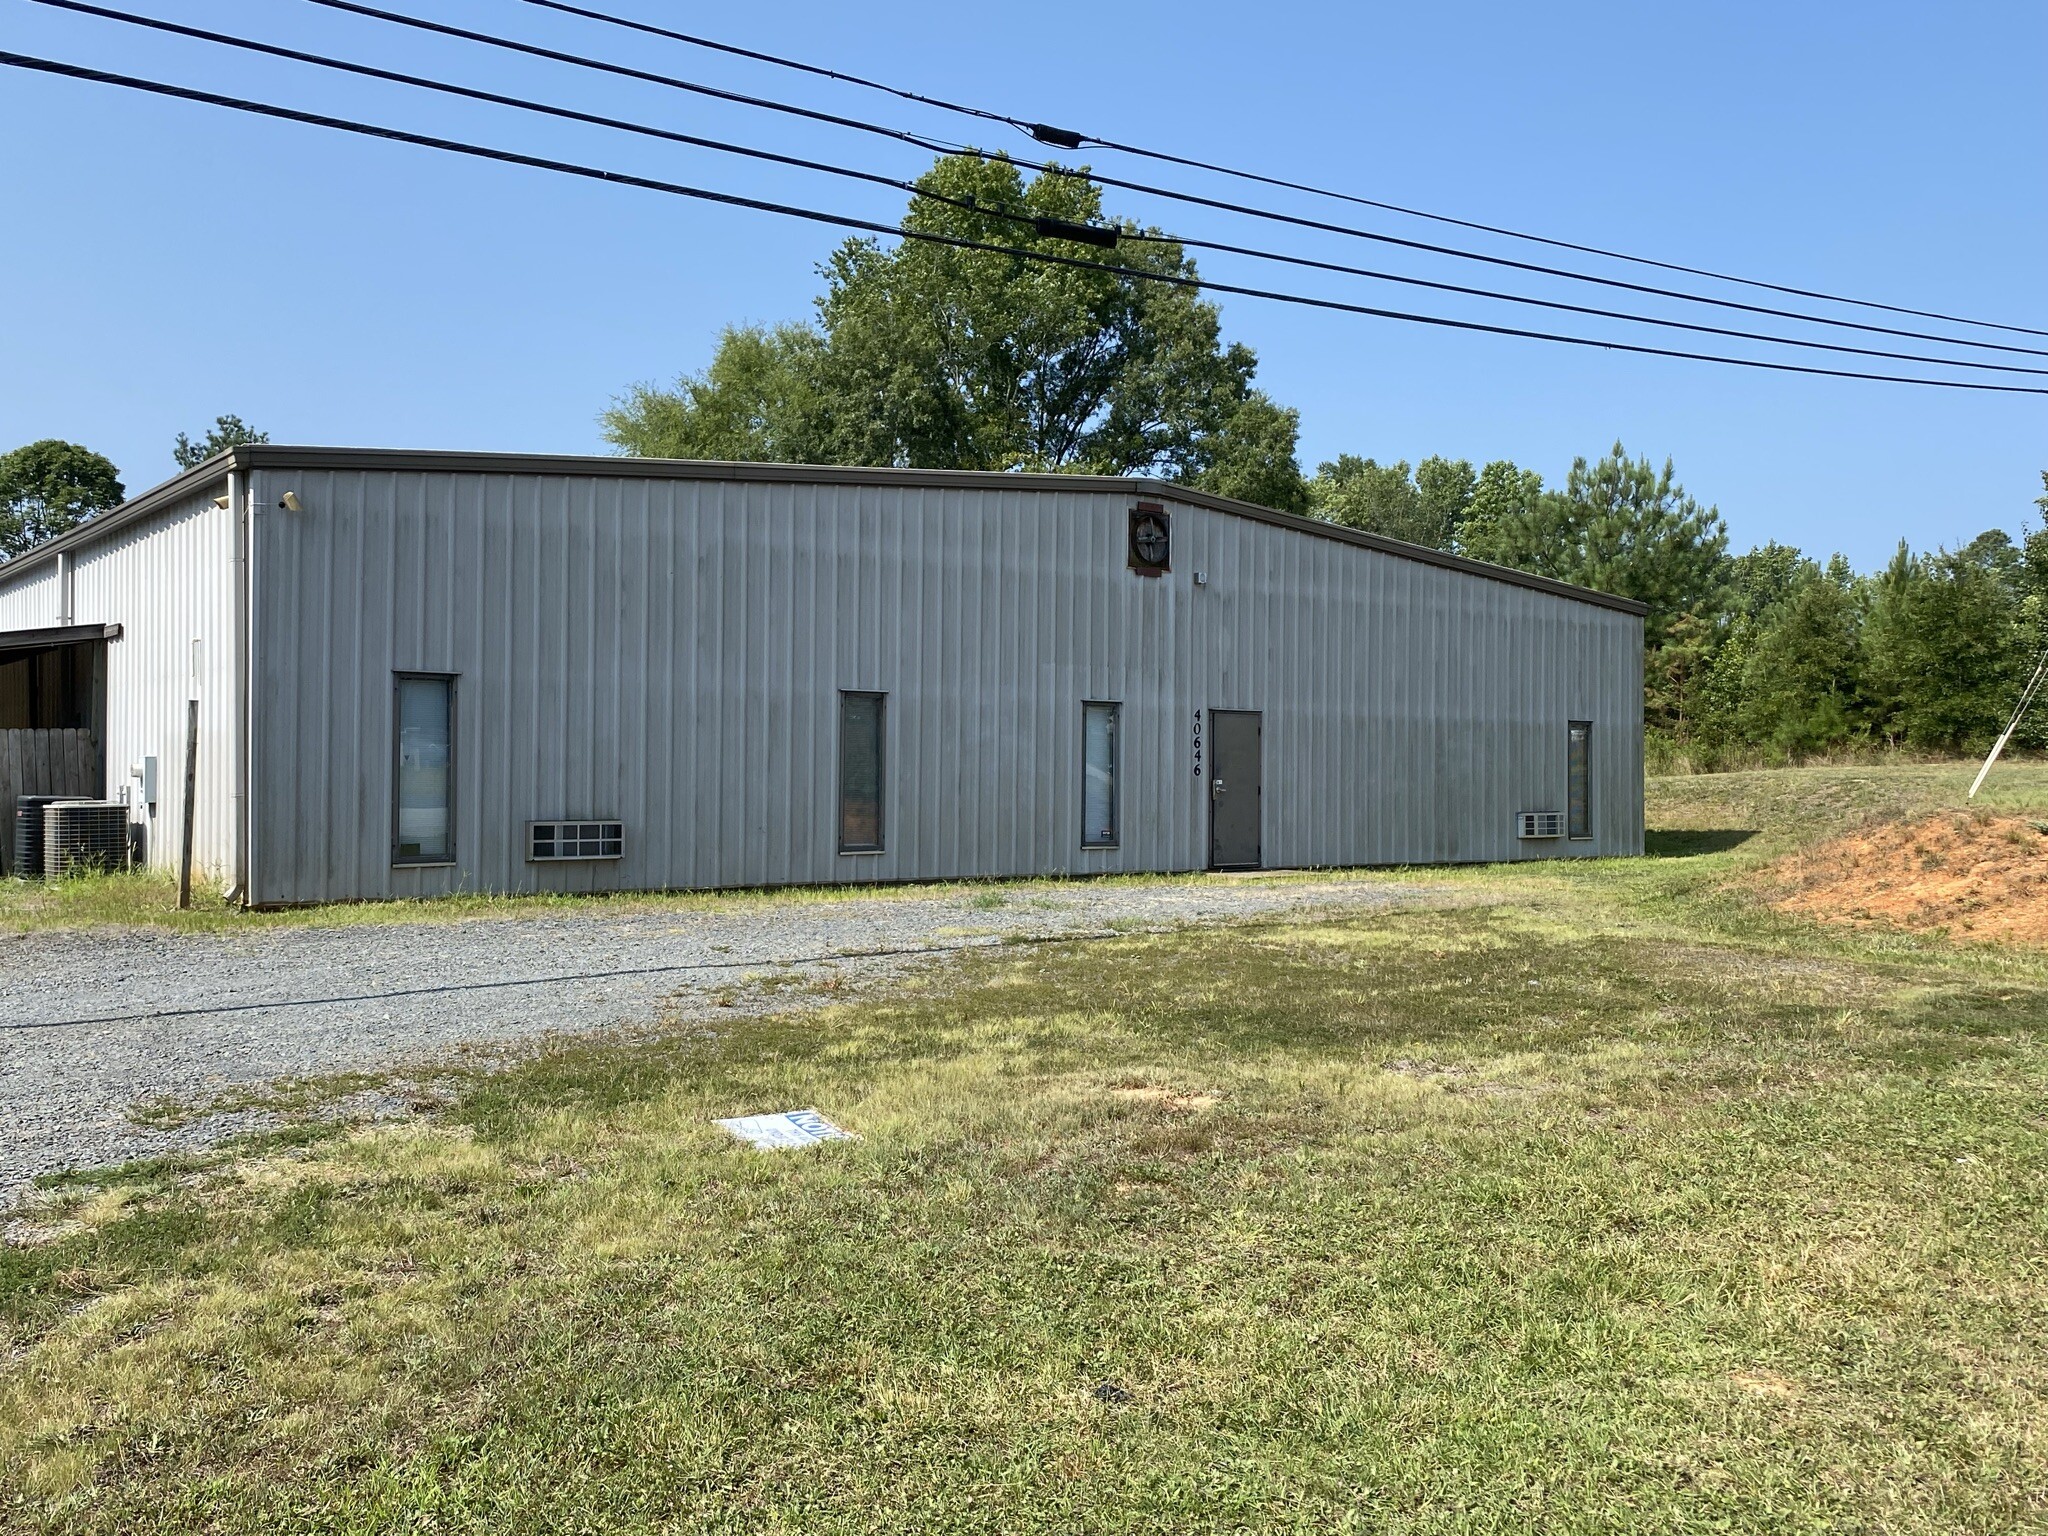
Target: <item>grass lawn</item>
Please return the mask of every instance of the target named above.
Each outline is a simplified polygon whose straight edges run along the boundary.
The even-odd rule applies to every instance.
[[[1770,914],[1742,891],[1743,870],[1830,827],[1959,800],[1971,768],[1740,773],[1653,785],[1654,859],[1403,875],[1462,888],[1470,904],[982,953],[889,995],[613,1046],[574,1046],[467,1084],[438,1117],[64,1182],[36,1215],[50,1240],[0,1250],[0,1525],[61,1532],[2014,1531],[2048,1527],[2048,954],[1820,928]],[[719,1115],[813,1105],[863,1137],[796,1155],[744,1151],[707,1123]],[[2048,808],[2048,769],[2018,766],[1994,779],[1999,809]]]

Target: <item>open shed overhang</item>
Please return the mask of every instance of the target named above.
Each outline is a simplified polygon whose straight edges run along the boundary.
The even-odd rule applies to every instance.
[[[68,625],[0,631],[0,730],[88,729],[97,732],[103,716],[106,642],[120,638],[122,626],[117,624]]]

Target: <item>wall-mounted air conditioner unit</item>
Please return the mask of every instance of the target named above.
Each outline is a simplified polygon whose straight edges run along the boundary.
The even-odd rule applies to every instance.
[[[1518,813],[1516,820],[1517,837],[1521,839],[1554,839],[1563,835],[1562,813],[1554,811]]]

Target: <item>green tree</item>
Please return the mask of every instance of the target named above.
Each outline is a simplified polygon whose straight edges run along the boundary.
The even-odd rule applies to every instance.
[[[1432,541],[1434,547],[1449,550],[1457,546],[1478,489],[1478,477],[1469,461],[1432,456],[1418,463],[1415,473],[1416,494],[1425,523],[1437,535]]]
[[[973,251],[908,239],[886,248],[873,239],[849,239],[819,269],[825,282],[814,324],[729,330],[707,368],[667,389],[639,386],[618,399],[602,418],[606,437],[623,451],[914,467],[1158,474],[1235,494],[1258,488],[1262,499],[1305,504],[1293,443],[1298,420],[1252,388],[1256,360],[1249,348],[1221,341],[1218,310],[1190,287],[1117,275],[1108,263],[1191,280],[1196,270],[1178,245],[1161,239],[1127,240],[1113,253],[1058,236],[1057,223],[1103,225],[1099,191],[1091,182],[1047,172],[1027,180],[1012,161],[943,156],[918,184],[953,201],[914,199],[905,226],[999,248]],[[1024,251],[1060,256],[1082,264],[1062,267],[1026,258]]]
[[[1815,752],[1847,742],[1863,715],[1863,616],[1858,583],[1844,558],[1837,554],[1825,568],[1801,558],[1776,595],[1754,617],[1744,616],[1754,629],[1743,650],[1741,699],[1735,716],[1741,733],[1749,741],[1789,756]],[[1767,546],[1774,555],[1784,546]]]
[[[53,438],[32,443],[0,456],[0,561],[8,560],[122,502],[125,493],[114,465],[106,458],[79,445]]]
[[[195,441],[182,432],[178,434],[173,449],[174,458],[180,469],[190,469],[231,448],[247,444],[269,442],[268,434],[253,430],[236,415],[221,415],[201,440]]]
[[[1918,558],[1902,542],[1892,562],[1876,580],[1866,632],[1875,729],[1888,740],[1930,750],[1954,751],[1980,746],[2004,724],[2032,639],[2025,623],[2025,591],[2017,573],[2022,561],[2007,535],[1994,531],[1959,549]]]
[[[1195,485],[1212,493],[1302,515],[1311,511],[1310,488],[1296,457],[1300,415],[1294,409],[1278,405],[1257,389],[1250,391],[1220,431],[1206,444],[1207,464],[1195,477]]]
[[[1797,548],[1770,541],[1730,561],[1729,606],[1732,617],[1759,620],[1769,608],[1790,598],[1802,580],[1820,568]]]
[[[795,323],[772,328],[728,326],[704,372],[680,377],[671,390],[637,384],[601,416],[607,440],[631,456],[751,462],[819,462],[824,455],[814,427],[823,418],[812,384],[823,339],[814,329]]]
[[[1308,484],[1312,510],[1318,518],[1351,528],[1418,543],[1427,531],[1407,461],[1383,466],[1374,459],[1344,453],[1335,460],[1319,464],[1314,478]]]
[[[1316,516],[1342,525],[1438,549],[1454,548],[1479,483],[1469,461],[1430,457],[1412,470],[1406,460],[1383,466],[1374,459],[1345,454],[1321,464],[1308,487],[1308,500]]]
[[[1537,502],[1543,492],[1543,479],[1535,472],[1524,470],[1508,459],[1488,462],[1478,473],[1460,530],[1458,544],[1460,551],[1479,559],[1491,559],[1490,551],[1503,547],[1506,537],[1501,526],[1534,516]]]
[[[1468,518],[1463,544],[1467,553],[1482,559],[1642,601],[1651,608],[1645,622],[1646,644],[1652,652],[1662,645],[1681,614],[1715,618],[1720,613],[1730,575],[1726,528],[1716,508],[1701,506],[1678,485],[1669,459],[1659,473],[1646,458],[1630,462],[1620,442],[1597,465],[1576,459],[1563,491],[1538,493],[1501,508],[1489,498],[1482,518]]]

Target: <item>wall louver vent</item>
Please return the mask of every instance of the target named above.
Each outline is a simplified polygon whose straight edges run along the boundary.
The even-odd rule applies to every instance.
[[[79,872],[125,870],[128,862],[128,808],[119,802],[59,801],[43,807],[43,870],[46,878],[55,879]]]
[[[528,824],[528,860],[534,862],[619,859],[623,857],[623,822],[614,820],[565,821],[536,821]]]
[[[1521,839],[1554,839],[1562,836],[1562,812],[1520,812],[1517,817],[1517,836]]]

